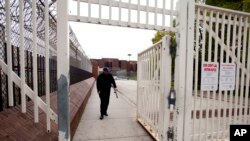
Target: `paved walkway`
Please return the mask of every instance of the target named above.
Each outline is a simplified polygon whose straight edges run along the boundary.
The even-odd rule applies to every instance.
[[[74,136],[73,141],[132,141],[151,141],[153,140],[145,130],[141,126],[136,119],[136,107],[135,103],[136,93],[136,81],[117,80],[116,82],[119,90],[124,94],[118,94],[119,97],[118,100],[112,90],[111,93],[110,102],[108,112],[109,116],[106,117],[102,120],[99,119],[100,113],[100,100],[95,87],[94,87],[91,95],[87,104],[80,123]],[[126,86],[127,88],[125,92]]]

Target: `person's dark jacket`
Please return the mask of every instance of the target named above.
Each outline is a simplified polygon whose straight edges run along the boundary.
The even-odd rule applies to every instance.
[[[111,86],[111,83],[115,89],[116,88],[116,84],[112,75],[110,74],[105,74],[103,73],[99,75],[97,79],[97,91],[99,92],[103,91],[110,90]]]

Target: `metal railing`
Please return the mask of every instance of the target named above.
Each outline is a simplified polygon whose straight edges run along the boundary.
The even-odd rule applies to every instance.
[[[193,87],[192,127],[192,140],[196,141],[197,140],[220,140],[229,139],[229,125],[234,124],[249,124],[250,121],[249,116],[249,95],[250,67],[249,20],[250,14],[221,8],[204,5],[196,4],[195,8],[196,12],[195,37],[195,47],[193,79],[194,86]],[[202,63],[217,63],[220,72],[217,76],[217,82],[216,89],[203,89],[204,81],[202,85]],[[224,65],[231,65],[232,74],[226,77],[221,75],[225,72],[222,72]],[[224,77],[229,84],[225,84]]]
[[[173,21],[178,15],[175,9],[175,0],[157,0],[153,1],[147,0],[142,1],[140,0],[130,0],[126,1],[118,0],[70,0],[70,5],[75,8],[70,8],[69,21],[82,22],[88,23],[108,25],[125,27],[138,28],[144,29],[157,30],[176,31],[176,29],[173,25]]]
[[[34,104],[34,122],[39,122],[39,108],[46,114],[47,131],[50,132],[51,128],[50,122],[53,121],[58,124],[58,119],[57,115],[50,107],[50,92],[57,90],[57,80],[58,66],[57,51],[60,50],[61,46],[57,46],[57,12],[55,9],[55,5],[54,1],[48,0],[0,0],[0,73],[1,83],[0,87],[1,89],[0,108],[11,107],[21,104],[21,110],[24,114],[26,111],[26,105],[29,100],[32,100]],[[71,54],[70,57],[80,62],[80,65],[75,65],[75,71],[83,70],[87,72],[92,72],[92,67],[91,62],[82,49],[73,31],[70,28],[69,39],[70,44],[68,48]],[[45,95],[46,98],[45,103],[39,96]],[[73,81],[78,83],[79,79]]]
[[[167,127],[173,126],[175,125],[170,125],[170,121],[172,124],[173,118],[170,118],[171,110],[167,109],[168,105],[168,101],[166,100],[168,96],[170,91],[171,81],[171,56],[169,53],[169,48],[170,46],[169,39],[163,38],[162,40],[155,44],[153,46],[138,54],[138,75],[137,110],[138,121],[158,140],[162,140],[167,138],[166,134],[167,130]]]
[[[45,64],[45,57],[41,55],[37,55],[37,61],[38,86],[38,96],[40,97],[45,95]],[[26,50],[25,53],[25,82],[32,90],[33,88],[33,68],[32,63],[33,61],[32,54],[33,53]],[[5,108],[9,108],[8,99],[7,82],[8,77],[1,69],[1,73],[0,84],[1,89],[0,96],[1,94],[0,100],[1,98],[0,107],[0,111],[1,111]],[[49,80],[50,86],[50,93],[55,91],[57,90],[56,81],[57,81],[56,74],[57,70],[56,65],[56,60],[55,60],[51,58],[49,60],[50,82]],[[21,48],[12,46],[12,58],[13,62],[12,67],[14,72],[20,77],[20,49]],[[21,92],[19,87],[14,84],[13,97],[14,95],[14,105],[12,106],[16,106],[21,104]],[[6,64],[6,44],[4,48],[1,47],[0,50],[5,54],[3,55],[2,56],[4,61]]]

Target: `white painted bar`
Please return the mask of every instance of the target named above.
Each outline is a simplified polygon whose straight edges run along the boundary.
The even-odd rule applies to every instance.
[[[141,118],[139,117],[139,113],[141,113],[141,109],[139,107],[141,104],[141,99],[139,95],[140,95],[139,84],[140,82],[141,84],[141,76],[142,72],[141,74],[142,65],[140,64],[143,64],[139,61],[137,61],[137,93],[136,98],[137,106],[136,115],[136,119],[137,119]],[[140,60],[141,60],[141,56],[137,55],[137,59]],[[130,1],[131,3],[131,0]]]
[[[209,27],[208,43],[208,56],[206,57],[209,57],[204,59],[207,59],[208,62],[211,62],[212,57],[211,59],[212,45],[212,34],[211,36],[212,28],[213,24],[211,19],[213,18],[213,11],[209,11],[210,16]],[[205,137],[206,135],[205,140],[207,141],[209,127],[208,124],[209,117],[209,113],[210,107],[209,109],[210,101],[209,103],[210,99],[210,93],[211,95],[210,91],[206,91],[206,114],[205,129]],[[224,31],[223,28],[222,31]]]
[[[119,0],[119,26],[121,23],[122,12],[121,9],[121,0]]]
[[[128,25],[131,21],[131,0],[129,0],[128,15]]]
[[[157,129],[156,125],[155,127],[156,123],[155,125],[156,119],[155,121],[156,115],[155,117],[156,112],[155,105],[156,105],[155,96],[156,94],[154,89],[155,85],[154,74],[154,58],[155,50],[152,50],[151,53],[151,77],[150,79],[152,84],[151,87],[150,91],[151,89],[152,99],[152,116],[153,124],[156,131]]]
[[[221,132],[221,138],[224,138],[225,134],[224,134],[226,130],[223,129],[226,127],[226,118],[227,120],[226,116],[227,104],[225,105],[226,104],[221,105],[221,103],[219,109],[223,109],[223,113],[220,113],[224,115],[223,116],[221,122],[221,130],[224,132]],[[223,53],[224,51],[225,53],[226,51],[226,56],[224,56],[224,53],[223,54],[223,56],[221,53],[221,57],[222,55],[223,57],[222,56],[223,60],[219,59],[221,60],[220,62],[224,63],[224,61],[225,63],[224,58],[227,57],[227,53],[228,53],[226,49],[225,51],[225,48],[228,48],[228,46],[226,46],[228,41],[227,42],[228,38],[227,37],[230,35],[227,35],[226,40],[226,43],[222,42],[226,45],[222,45],[224,46],[224,49],[222,47]],[[227,97],[227,91],[224,90],[223,93],[224,91],[223,96],[224,102],[226,102],[228,98]],[[226,20],[224,17],[223,21],[224,19],[224,24],[227,25],[227,30],[229,27],[230,22],[229,18],[231,17],[227,17],[228,22],[226,24]],[[226,32],[225,29],[225,27],[223,32],[225,33]],[[224,37],[223,39],[224,41],[225,36],[222,37]],[[229,33],[228,30],[227,33]],[[223,99],[219,100],[222,101],[222,100]],[[227,14],[226,16],[228,16]]]
[[[234,112],[232,111],[233,107],[233,101],[235,98],[233,96],[233,91],[230,91],[230,104],[229,115],[229,119],[231,122],[232,125],[234,123],[232,115],[233,113],[235,116],[235,110]],[[236,38],[236,28],[237,16],[238,15],[234,16],[234,20],[233,31],[233,35],[232,50],[233,54],[235,54]],[[235,60],[235,55],[233,55],[232,58],[232,64]]]
[[[176,104],[176,105],[178,109],[179,113],[177,117],[177,132],[178,130],[177,139],[178,141],[180,140],[184,140],[184,135],[186,135],[184,131],[185,125],[184,121],[186,117],[185,116],[185,106],[186,102],[185,102],[186,82],[186,74],[187,70],[186,65],[187,54],[186,53],[187,49],[187,45],[188,41],[187,42],[188,36],[187,38],[188,35],[187,30],[188,32],[187,26],[188,20],[187,16],[191,16],[187,14],[188,12],[188,2],[187,0],[183,0],[180,2],[179,0],[178,5],[179,9],[178,9],[180,12],[178,19],[179,23],[179,40],[176,42],[178,42],[177,53],[178,54],[176,58],[177,59],[176,66],[178,66],[177,69],[179,69],[178,74],[178,86],[175,86],[176,88],[177,97],[176,97],[178,100]]]
[[[218,128],[214,127],[216,126],[215,121],[217,119],[219,119],[215,117],[215,113],[216,105],[215,107],[216,101],[215,103],[216,99],[217,92],[213,91],[213,102],[212,117],[212,132],[215,133],[212,135],[212,139],[213,141],[214,137],[217,137],[214,135],[218,133],[214,132],[216,133],[213,132],[214,131]],[[215,49],[214,62],[217,62],[218,56],[218,40],[219,39],[215,38]],[[219,24],[217,21],[215,27],[216,28],[215,31],[216,35],[219,35]],[[216,12],[216,19],[220,19],[219,18],[220,13],[218,12]],[[219,126],[218,124],[217,126]]]
[[[170,26],[172,29],[173,25],[173,0],[171,0],[170,7],[171,5],[170,9],[171,11],[170,16]],[[190,17],[189,16],[189,18],[190,18]]]
[[[80,0],[77,0],[77,16],[79,20],[80,14]],[[45,3],[45,5],[46,5],[46,4]],[[45,6],[45,8],[46,8],[46,7]],[[45,11],[46,11],[46,10],[45,9]]]
[[[245,84],[245,74],[243,73],[241,73],[240,91],[240,107],[239,116],[240,124],[244,123],[243,122],[243,110],[245,110],[245,108],[243,106],[243,96],[244,86],[248,86],[246,85]],[[244,18],[242,16],[242,20],[244,19],[244,24],[242,28],[243,28],[243,52],[241,53],[242,59],[242,63],[245,68],[246,64],[246,43],[247,33],[247,29],[246,25],[248,24],[248,18]],[[247,95],[246,97],[248,97]]]
[[[160,92],[159,99],[159,124],[160,134],[164,137],[162,138],[166,138],[166,133],[165,135],[167,127],[166,128],[164,123],[167,123],[164,121],[167,121],[165,117],[164,118],[165,113],[164,110],[166,109],[165,104],[166,103],[168,103],[164,100],[165,98],[164,88],[163,90],[164,86],[164,79],[162,79],[163,69],[162,57],[162,53],[161,49],[162,51],[161,47],[159,50],[160,60],[159,58],[160,63],[159,61],[160,72],[160,76],[158,77],[159,83],[159,94]]]
[[[170,31],[177,32],[177,28],[172,28],[165,26],[166,27],[154,25],[148,25],[148,27],[146,27],[146,24],[130,23],[122,21],[121,22],[119,25],[119,21],[114,20],[102,19],[101,22],[102,25],[110,25],[123,27],[138,28],[142,29],[157,30],[161,30],[165,29],[165,31]],[[69,20],[69,21],[73,21],[89,23],[100,24],[99,19],[100,18],[89,18],[82,16],[80,16],[80,20],[78,20],[77,16],[70,15],[68,16]]]
[[[88,20],[90,20],[91,16],[91,5],[90,0],[87,0],[88,4]]]
[[[163,112],[164,120],[163,125],[164,125],[163,129],[163,133],[166,133],[168,131],[168,127],[174,127],[174,125],[170,123],[170,109],[168,109],[168,104],[169,104],[167,100],[166,100],[169,95],[169,94],[171,87],[171,67],[167,67],[170,66],[171,66],[171,61],[172,59],[170,53],[169,55],[170,50],[169,52],[170,41],[170,37],[164,36],[163,39],[162,43],[162,47],[161,51],[162,53],[161,68],[163,72],[162,77],[164,83],[163,84],[163,98],[164,102],[163,105],[165,110]],[[165,141],[166,139],[166,134],[165,136]],[[172,112],[173,113],[177,111]]]
[[[154,25],[157,25],[157,9],[158,5],[157,7],[158,1],[159,0],[155,0],[155,6],[154,19]]]
[[[21,109],[22,113],[26,113],[26,99],[25,88],[24,90],[25,86],[25,71],[24,54],[25,53],[24,46],[24,22],[23,15],[24,17],[23,10],[23,0],[19,0],[19,19],[20,25],[19,23],[20,35],[20,63],[21,77],[20,75],[21,79],[21,85],[20,89],[21,91]]]
[[[109,10],[109,17],[108,24],[111,24],[112,16],[112,6],[111,1],[108,2]]]
[[[248,42],[248,52],[247,63],[248,61],[247,66],[247,68],[248,72],[246,76],[246,86],[249,86],[250,78],[250,72],[249,74],[250,70],[250,62],[249,64],[250,60],[250,51],[249,46],[250,48],[250,42]],[[245,113],[243,122],[246,124],[249,124],[249,119],[250,121],[249,117],[248,112],[249,105],[248,107],[249,104],[249,100],[248,97],[245,97],[245,109],[244,113]],[[245,92],[247,94],[249,94],[249,88],[246,87]],[[250,32],[248,32],[248,41],[250,41]]]
[[[205,8],[203,11],[203,15],[202,13],[203,17],[204,17],[202,23],[203,21],[203,25],[202,40],[202,64],[205,60],[205,45],[206,33],[205,35],[206,31],[206,25],[205,27],[206,22],[206,19],[204,15],[208,14],[207,13],[207,11]],[[202,105],[203,101],[204,93],[205,92],[201,91],[200,99],[200,103],[199,110],[200,110],[199,115],[199,134],[198,132],[199,136],[199,141],[202,141],[202,137],[201,130],[202,121],[201,121],[203,116],[202,114],[203,110]]]
[[[7,47],[7,56],[8,72],[8,98],[9,106],[14,106],[13,95],[13,88],[12,77],[11,72],[12,74],[12,53],[11,36],[11,24],[12,24],[11,20],[10,16],[11,18],[10,7],[10,1],[8,0],[6,0],[5,4],[6,10],[6,25]]]
[[[44,12],[45,16],[45,73],[46,87],[45,91],[46,95],[46,102],[47,106],[46,111],[46,118],[47,128],[47,132],[50,132],[51,130],[50,113],[50,79],[49,60],[50,56],[49,41],[49,5],[48,0],[45,0],[45,8]],[[80,3],[78,3],[78,8],[80,7]],[[79,15],[80,11],[79,13],[80,10],[78,9]]]
[[[69,141],[71,140],[70,131],[70,124],[69,103],[69,73],[69,61],[70,57],[69,46],[69,25],[67,16],[64,15],[68,15],[68,1],[57,1],[57,36],[57,46],[61,48],[57,50],[57,74],[58,92],[58,102],[57,100],[58,106],[58,127],[59,135],[58,139],[61,141]],[[89,11],[91,11],[90,8]]]
[[[140,0],[137,0],[137,25],[141,24],[140,23]]]
[[[212,38],[211,34],[209,34],[209,38],[208,45],[209,43],[208,54],[208,61],[210,62],[212,58],[211,59],[211,55],[212,49],[211,50],[212,44]],[[209,33],[211,33],[213,29],[212,30],[213,23],[211,19],[213,18],[213,11],[210,11],[209,15],[210,14],[209,30]]]
[[[229,49],[230,44],[230,40],[231,26],[231,19],[232,15],[230,14],[229,13],[228,19],[229,23],[228,21],[227,34],[227,47],[228,45],[226,55],[227,55],[226,60],[227,64],[229,61],[229,55],[230,47]]]
[[[98,7],[99,5],[99,23],[101,21],[102,15],[102,5],[100,4],[101,2],[100,1],[102,0],[99,0]]]
[[[219,118],[218,124],[219,128],[218,126],[218,131],[217,136],[218,134],[217,138],[220,139],[221,139],[222,135],[221,135],[222,133],[220,132],[222,128],[223,129],[221,126],[221,123],[223,120],[221,116],[220,117],[221,113],[221,110],[220,110],[222,106],[221,102],[222,100],[223,91],[221,90],[219,90],[219,106],[218,110],[219,108],[218,112]],[[222,21],[222,30],[223,32],[221,34],[221,40],[223,44],[221,44],[220,53],[220,64],[223,63],[223,54],[224,56],[223,48],[225,47],[224,44],[224,39],[225,23],[225,18],[226,14],[224,13],[223,12]]]
[[[193,90],[193,67],[189,67],[192,66],[193,66],[193,62],[194,40],[194,28],[195,12],[194,1],[187,1],[187,14],[188,20],[187,18],[186,37],[186,59],[184,60],[188,61],[186,63],[185,70],[186,68],[185,78],[186,76],[185,83],[185,91],[183,94],[185,97],[185,106],[184,121],[183,140],[187,141],[191,141],[191,133],[190,129],[192,128],[191,120],[192,102],[193,96],[192,98]],[[180,46],[180,47],[184,48],[184,46]],[[172,25],[173,23],[173,18],[172,21]],[[170,26],[172,27],[174,25]]]
[[[147,106],[147,110],[148,118],[151,125],[152,123],[150,114],[152,112],[150,111],[152,106],[151,103],[152,102],[150,96],[151,96],[150,89],[150,85],[148,85],[149,89],[147,89],[147,100],[150,100],[146,102],[150,104],[147,104],[148,108]],[[151,62],[150,58],[149,54],[150,56],[150,51],[152,50],[148,51],[146,54],[147,59],[148,57],[147,64],[147,83],[150,84],[150,60]]]
[[[146,3],[146,28],[148,26],[149,22],[149,0],[147,0]]]
[[[227,38],[226,43],[227,41],[226,45],[227,43],[226,59],[226,63],[229,63],[229,54],[230,48],[229,49],[230,45],[231,38],[230,40],[231,26],[231,17],[232,17],[230,13],[228,16],[227,32]],[[229,109],[230,103],[229,105],[230,101],[230,91],[225,91],[226,98],[224,99],[228,100],[229,97],[229,102],[227,102],[226,107],[225,105],[223,110],[224,110],[223,116],[224,115],[226,116],[227,112],[228,107]],[[229,124],[231,121],[228,120],[230,119],[226,117],[225,117],[224,120],[225,125]],[[224,128],[224,132],[225,130],[227,134],[228,130],[227,126],[226,125]],[[229,117],[229,115],[227,116]]]
[[[37,25],[36,18],[37,18],[36,16],[37,12],[36,8],[37,0],[33,0],[32,3],[32,23],[33,27],[32,25],[33,33],[32,31],[33,36],[32,41],[33,39],[32,47],[33,45],[33,85],[34,97],[33,102],[34,100],[34,122],[37,123],[38,123],[39,118],[38,115],[38,85],[37,67]]]
[[[166,16],[165,9],[166,9],[165,6],[166,5],[165,0],[163,0],[163,10],[164,8],[162,15],[162,26],[165,27],[165,14]]]
[[[193,137],[192,140],[195,140],[194,134],[195,135],[196,118],[196,114],[197,110],[196,111],[197,103],[198,87],[198,70],[199,48],[200,50],[199,41],[199,33],[200,19],[199,21],[200,13],[200,8],[198,8],[197,10],[196,17],[197,15],[196,20],[196,26],[195,47],[195,72],[194,76],[195,74],[194,90],[194,98],[193,103],[194,101],[193,108],[193,120],[192,137]]]
[[[239,91],[240,85],[239,87],[240,72],[240,68],[238,66],[239,65],[241,56],[240,56],[241,40],[238,40],[237,47],[237,51],[236,64],[237,68],[236,66],[236,84],[235,91],[236,89],[235,94],[235,103],[234,101],[235,106],[235,110],[234,114],[235,112],[234,119],[235,123],[237,124],[239,123],[237,119],[238,115],[237,113],[238,113],[239,104],[238,106],[239,95]],[[242,31],[240,30],[239,29],[240,28],[242,27],[242,17],[239,17],[239,20],[240,24],[238,28],[238,36],[238,37],[236,38],[241,39]]]

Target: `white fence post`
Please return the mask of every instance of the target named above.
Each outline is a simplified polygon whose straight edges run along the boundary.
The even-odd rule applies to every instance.
[[[64,1],[63,0],[59,0],[58,2],[57,0],[57,63],[57,71],[58,97],[58,127],[59,135],[58,139],[61,141],[70,141],[70,126],[69,105],[69,56],[70,58],[69,49],[69,34],[68,13],[68,0]]]
[[[177,131],[176,136],[178,141],[180,140],[189,141],[191,140],[191,130],[190,132],[191,127],[191,123],[192,95],[192,83],[193,77],[192,79],[193,73],[193,53],[194,45],[193,47],[194,35],[194,10],[195,10],[194,6],[194,2],[192,1],[182,0],[184,1],[179,1],[178,5],[179,15],[179,29],[178,44],[176,62],[176,66],[175,70],[177,70],[175,76],[176,74],[175,81],[176,81],[175,85],[177,93]]]
[[[25,86],[26,82],[25,81],[25,71],[24,54],[25,53],[24,46],[24,26],[23,9],[24,5],[23,4],[23,0],[19,0],[19,10],[20,16],[19,14],[19,19],[20,25],[19,23],[20,33],[20,62],[21,78],[21,111],[24,113],[26,113],[26,101]]]
[[[183,0],[181,2],[179,1],[177,6],[178,8],[179,13],[178,21],[177,25],[179,22],[179,32],[177,36],[177,52],[175,70],[177,70],[175,73],[175,86],[177,99],[176,104],[178,113],[177,118],[177,124],[176,139],[179,141],[185,140],[184,139],[183,131],[184,129],[184,115],[185,93],[186,72],[186,54],[187,34],[187,2],[188,4],[187,0]]]
[[[185,91],[184,96],[185,94],[185,98],[184,120],[184,136],[183,140],[186,141],[191,141],[191,130],[189,129],[192,129],[191,120],[191,115],[193,103],[192,104],[193,90],[193,68],[194,50],[194,28],[195,12],[195,8],[194,1],[190,0],[192,1],[188,1],[186,9],[187,9],[187,19],[186,40],[186,64],[186,78]]]
[[[37,0],[33,0],[32,3],[32,22],[33,26],[32,24],[33,31],[32,36],[33,34],[33,40],[32,38],[33,42],[32,44],[33,48],[33,85],[34,87],[33,86],[34,96],[33,100],[34,102],[34,122],[37,123],[38,123],[39,118],[38,115],[38,83],[37,66],[37,8],[36,10],[37,6]]]
[[[45,72],[46,84],[45,83],[46,87],[46,105],[47,103],[46,115],[47,131],[49,132],[51,131],[50,114],[50,75],[49,62],[50,52],[49,47],[50,49],[49,44],[49,5],[48,0],[45,0],[45,8],[44,12],[45,16],[45,67],[46,65],[45,70],[46,68]]]
[[[13,106],[14,105],[13,98],[13,90],[12,75],[13,71],[12,70],[12,53],[11,36],[11,22],[12,24],[11,20],[10,5],[10,1],[8,0],[6,0],[5,6],[6,8],[6,26],[7,42],[7,56],[8,72],[8,96],[9,106]]]
[[[160,80],[161,86],[160,84],[161,90],[161,96],[160,101],[164,103],[160,103],[160,104],[162,107],[162,109],[160,109],[163,119],[162,123],[159,124],[164,126],[160,128],[163,130],[163,140],[166,141],[167,141],[167,137],[168,127],[174,126],[172,121],[172,124],[170,124],[170,110],[168,107],[170,103],[169,104],[168,97],[170,93],[172,76],[171,78],[171,64],[172,60],[169,49],[170,47],[170,37],[168,36],[164,36],[162,39],[162,45],[161,70],[160,75],[161,73],[161,82]]]

